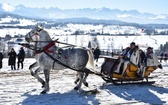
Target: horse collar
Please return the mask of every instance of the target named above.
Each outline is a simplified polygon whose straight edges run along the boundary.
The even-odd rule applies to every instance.
[[[51,53],[55,53],[52,51],[48,49],[56,44],[55,43],[53,40],[52,42],[47,45],[40,50],[38,50],[37,49],[36,54],[39,54],[43,52]]]

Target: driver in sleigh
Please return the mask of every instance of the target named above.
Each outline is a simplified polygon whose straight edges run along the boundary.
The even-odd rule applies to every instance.
[[[122,76],[126,76],[126,73],[125,73],[127,66],[131,61],[130,60],[132,54],[135,54],[138,48],[135,46],[135,42],[131,42],[133,43],[130,43],[130,47],[127,47],[123,52],[120,59],[120,55],[119,57],[120,61],[118,65],[116,71],[115,69],[115,73],[120,73],[120,68],[122,63],[124,63],[123,71],[122,72]]]

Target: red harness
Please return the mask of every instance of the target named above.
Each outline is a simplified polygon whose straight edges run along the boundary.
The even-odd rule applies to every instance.
[[[53,41],[47,45],[40,50],[38,50],[37,49],[36,54],[39,54],[45,51],[45,52],[50,53],[54,53],[54,51],[48,49],[55,45],[55,41]]]
[[[56,40],[51,42],[40,50],[36,50],[35,54],[39,54],[43,52],[52,53],[54,53],[54,51],[48,49],[55,45],[55,42],[58,40]],[[36,38],[38,35],[38,33],[33,34],[35,35]]]

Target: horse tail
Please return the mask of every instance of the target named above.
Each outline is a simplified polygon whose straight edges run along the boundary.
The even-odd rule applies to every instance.
[[[87,65],[90,69],[94,70],[94,58],[92,50],[87,50],[89,57]]]

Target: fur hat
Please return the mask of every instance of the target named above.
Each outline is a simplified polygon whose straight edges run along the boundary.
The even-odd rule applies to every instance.
[[[130,45],[135,45],[135,42],[131,42]]]
[[[154,49],[152,47],[148,47],[147,50],[150,49]]]

